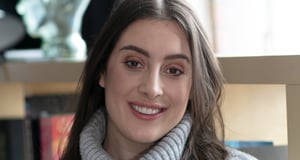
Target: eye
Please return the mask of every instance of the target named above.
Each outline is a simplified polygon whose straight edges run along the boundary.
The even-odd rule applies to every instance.
[[[140,61],[134,60],[127,60],[125,63],[127,67],[132,69],[137,68],[142,68],[143,67],[142,63],[138,62]]]
[[[177,68],[173,67],[167,69],[167,73],[173,76],[179,76],[184,73],[183,72],[183,71]]]

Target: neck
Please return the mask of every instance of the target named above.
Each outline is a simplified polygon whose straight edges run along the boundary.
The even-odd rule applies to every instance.
[[[189,114],[186,114],[177,126],[176,126],[164,137],[154,144],[143,144],[130,141],[126,140],[113,139],[113,137],[117,137],[119,136],[107,134],[112,133],[109,128],[106,124],[106,119],[104,113],[99,109],[91,118],[82,131],[80,135],[80,152],[82,160],[88,160],[103,159],[107,160],[118,159],[134,160],[138,159],[145,160],[155,159],[174,160],[180,160],[183,152],[185,144],[188,138],[192,124],[191,118]]]
[[[137,160],[145,153],[149,148],[150,147],[144,148],[145,146],[143,145],[139,145],[142,147],[138,147],[138,145],[133,146],[131,145],[130,147],[125,145],[125,142],[124,144],[113,141],[112,143],[108,140],[106,139],[103,146],[104,150],[114,159],[131,160]],[[109,145],[112,144],[114,145]]]
[[[122,135],[118,134],[119,132],[112,131],[114,130],[114,127],[110,127],[110,125],[108,125],[107,128],[107,132],[106,136],[104,140],[103,148],[114,158],[112,159],[134,160],[135,160],[139,159],[142,155],[152,147],[153,143],[142,143],[134,142],[131,140],[130,140]],[[110,123],[110,122],[108,119],[108,123]]]

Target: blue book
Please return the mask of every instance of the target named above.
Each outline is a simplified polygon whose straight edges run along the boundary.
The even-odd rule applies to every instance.
[[[225,145],[233,148],[246,148],[253,147],[268,146],[273,146],[273,142],[269,141],[225,141]]]

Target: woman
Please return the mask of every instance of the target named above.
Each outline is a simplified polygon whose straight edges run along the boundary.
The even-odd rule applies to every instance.
[[[220,109],[220,99],[223,87],[223,78],[216,59],[209,45],[198,20],[194,13],[183,0],[126,0],[114,11],[101,32],[97,41],[87,60],[82,77],[82,87],[77,110],[68,145],[61,159],[81,159],[85,160],[96,159],[153,159],[157,160],[176,159],[222,160],[227,159],[254,159],[253,157],[238,151],[226,148],[223,141],[223,124]],[[217,134],[216,121],[218,121],[221,133],[220,138]]]

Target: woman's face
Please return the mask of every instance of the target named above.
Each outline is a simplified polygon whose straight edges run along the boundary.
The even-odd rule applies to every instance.
[[[177,125],[182,118],[186,110],[190,94],[192,79],[192,62],[190,50],[186,34],[183,31],[174,21],[149,20],[139,20],[130,25],[122,34],[115,46],[109,59],[106,72],[102,74],[99,83],[105,90],[106,106],[108,113],[108,130],[107,128],[108,142],[110,136],[119,141],[124,141],[132,143],[147,144],[151,144],[166,135],[171,129]]]

